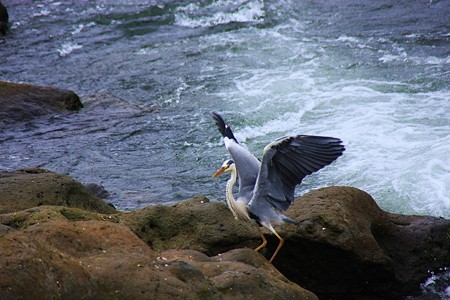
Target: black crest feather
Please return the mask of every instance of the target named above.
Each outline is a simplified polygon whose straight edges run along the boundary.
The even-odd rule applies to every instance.
[[[218,113],[212,112],[213,118],[215,121],[216,125],[217,125],[219,130],[223,137],[227,137],[234,140],[237,144],[238,142],[236,138],[235,138],[233,133],[229,125],[227,125],[223,119]]]

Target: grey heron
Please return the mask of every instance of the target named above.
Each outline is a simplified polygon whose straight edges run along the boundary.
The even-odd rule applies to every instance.
[[[272,262],[284,243],[284,239],[277,233],[273,226],[296,222],[280,212],[286,210],[294,200],[294,193],[296,185],[300,184],[303,178],[330,164],[342,154],[345,148],[340,139],[331,137],[304,135],[288,136],[282,137],[270,143],[264,148],[261,162],[237,141],[230,127],[219,114],[213,112],[213,117],[223,138],[224,143],[232,158],[225,161],[221,167],[213,176],[214,178],[225,172],[231,172],[231,177],[226,184],[226,198],[228,206],[236,219],[253,220],[258,224],[258,231],[263,241],[254,251],[258,251],[266,246],[267,240],[259,227],[264,227],[269,230],[279,239],[279,243],[270,260]],[[233,187],[239,179],[239,189],[236,195],[233,195]]]

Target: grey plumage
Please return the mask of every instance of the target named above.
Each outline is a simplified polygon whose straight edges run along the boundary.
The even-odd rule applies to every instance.
[[[224,139],[225,146],[231,155],[235,165],[229,163],[225,163],[222,167],[214,176],[218,176],[223,172],[230,171],[232,176],[227,187],[227,202],[234,215],[254,220],[271,231],[280,239],[280,244],[270,260],[271,262],[284,242],[271,225],[296,222],[276,210],[285,211],[294,200],[295,187],[300,184],[304,177],[313,173],[328,165],[341,156],[345,149],[340,139],[331,137],[302,135],[282,137],[267,145],[264,149],[261,162],[237,141],[230,128],[219,114],[213,112],[213,117]],[[232,193],[232,186],[236,179],[236,175],[239,179],[239,191],[234,199]],[[263,248],[267,242],[263,234],[259,231],[263,240],[263,244],[255,250]]]
[[[316,136],[299,135],[297,136],[283,137],[268,145],[264,153],[260,171],[258,176],[260,179],[255,188],[255,194],[253,200],[263,198],[276,208],[282,210],[286,210],[294,199],[294,193],[296,185],[300,184],[304,177],[311,174],[329,164],[342,154],[345,149],[341,144],[341,140],[336,138]],[[253,204],[249,203],[250,207]]]
[[[239,190],[236,198],[246,202],[247,203],[251,200],[260,167],[260,161],[244,147],[238,143],[237,139],[235,138],[229,125],[226,124],[222,117],[218,114],[213,112],[213,117],[221,134],[223,135],[225,144],[232,157],[237,169],[239,184]]]

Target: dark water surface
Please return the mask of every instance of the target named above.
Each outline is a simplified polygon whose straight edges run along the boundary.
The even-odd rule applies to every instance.
[[[150,204],[175,202],[202,193],[214,199],[223,199],[223,181],[211,181],[210,176],[227,156],[210,116],[212,110],[222,112],[233,126],[239,138],[256,154],[271,140],[285,134],[325,134],[340,137],[348,144],[346,155],[335,164],[306,180],[299,193],[325,185],[351,185],[369,191],[383,208],[394,212],[428,214],[450,218],[450,128],[449,79],[450,1],[197,1],[11,1],[3,1],[9,10],[13,28],[8,36],[0,39],[0,79],[42,85],[51,85],[71,89],[86,99],[93,94],[104,93],[122,98],[132,106],[139,106],[144,112],[136,113],[91,108],[88,104],[80,113],[58,116],[4,129],[0,139],[0,169],[39,166],[70,175],[83,182],[103,184],[113,195],[112,200],[120,209],[131,209]]]

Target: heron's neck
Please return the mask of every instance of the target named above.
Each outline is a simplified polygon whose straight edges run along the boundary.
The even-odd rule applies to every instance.
[[[237,173],[235,169],[234,168],[231,172],[231,176],[229,180],[227,181],[226,190],[226,198],[228,206],[231,211],[236,219],[240,218],[243,219],[250,219],[246,208],[246,204],[243,202],[238,202],[234,197],[233,192],[233,188],[236,182],[237,178]]]

